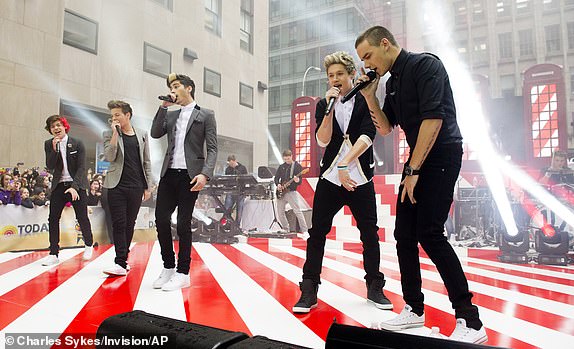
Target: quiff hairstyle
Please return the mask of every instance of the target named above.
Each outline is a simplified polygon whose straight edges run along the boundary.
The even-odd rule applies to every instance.
[[[123,114],[130,113],[130,117],[133,116],[133,112],[131,106],[126,102],[119,100],[110,100],[107,104],[108,109],[111,110],[116,108],[120,108],[121,109]]]
[[[292,151],[290,149],[286,149],[282,152],[282,156],[285,157],[292,156]]]
[[[323,64],[327,72],[329,68],[332,64],[342,64],[345,68],[345,69],[349,74],[353,74],[356,70],[356,66],[353,57],[348,53],[344,51],[339,51],[328,55],[324,57]]]

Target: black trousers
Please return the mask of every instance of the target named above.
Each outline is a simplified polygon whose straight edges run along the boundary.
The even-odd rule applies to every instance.
[[[310,279],[319,283],[326,240],[326,235],[330,232],[335,214],[345,205],[349,207],[357,223],[363,247],[363,263],[366,274],[365,279],[369,282],[376,279],[384,279],[384,275],[379,271],[380,261],[380,253],[374,185],[372,181],[357,187],[354,192],[347,191],[344,187],[336,185],[324,179],[320,179],[316,187],[314,198],[312,217],[312,226],[308,231],[310,236],[307,241],[306,260],[303,269],[303,279]]]
[[[114,243],[113,230],[113,226],[110,209],[108,202],[108,188],[102,188],[102,194],[100,198],[101,207],[104,209],[105,217],[105,221],[107,233],[109,239],[112,244]]]
[[[60,232],[60,228],[59,224],[62,212],[67,202],[71,202],[82,233],[83,239],[86,246],[93,246],[93,236],[87,210],[87,193],[85,189],[78,189],[79,199],[73,202],[71,195],[64,192],[70,188],[72,182],[60,182],[51,193],[49,209],[49,226],[50,254],[57,256],[59,251]]]
[[[455,252],[443,233],[445,224],[453,199],[454,187],[460,171],[463,151],[460,144],[439,146],[435,145],[422,166],[417,184],[414,190],[414,196],[417,201],[413,206],[406,195],[404,203],[400,202],[403,186],[399,188],[394,236],[397,242],[397,252],[401,275],[401,282],[404,301],[412,307],[415,313],[420,314],[424,311],[424,296],[421,290],[422,285],[420,267],[418,244],[420,244],[435,265],[444,282],[450,300],[455,311],[456,318],[464,318],[470,327],[479,328],[482,324],[479,319],[478,310],[471,302],[472,295],[469,291],[468,284],[459,260]]]
[[[126,269],[129,249],[134,233],[134,228],[137,216],[141,205],[144,189],[119,187],[107,189],[107,198],[111,216],[113,229],[113,237],[115,252],[116,252],[115,263]]]
[[[177,265],[177,272],[185,274],[189,273],[191,258],[191,242],[192,238],[191,225],[192,214],[199,192],[195,191],[191,192],[190,178],[186,170],[181,170],[169,169],[161,179],[158,188],[157,200],[155,213],[156,215],[156,227],[158,234],[164,268],[170,269],[176,266],[171,230],[171,217],[176,207],[178,208],[177,221],[177,233],[179,240],[179,249]]]

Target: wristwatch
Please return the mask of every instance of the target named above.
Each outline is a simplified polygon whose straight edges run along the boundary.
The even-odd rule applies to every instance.
[[[406,165],[404,168],[404,172],[406,176],[410,176],[419,175],[420,171],[421,170],[416,170],[411,167],[410,165]]]

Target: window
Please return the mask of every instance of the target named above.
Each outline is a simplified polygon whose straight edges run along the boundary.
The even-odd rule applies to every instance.
[[[253,44],[252,40],[253,30],[253,0],[241,0],[240,29],[240,48],[252,54],[253,50]]]
[[[514,96],[515,92],[515,86],[514,75],[504,75],[500,76],[500,85],[501,93],[503,97],[510,96]]]
[[[512,58],[513,54],[512,49],[512,33],[508,32],[509,33],[502,33],[498,35],[499,39],[499,56],[501,59],[508,58]]]
[[[484,0],[473,0],[471,5],[472,7],[472,18],[473,22],[480,22],[484,21],[486,17],[485,14],[485,7]]]
[[[533,38],[533,33],[531,29],[527,29],[525,30],[521,30],[518,32],[519,36],[519,51],[520,57],[529,56],[533,55],[534,53]]]
[[[515,4],[516,14],[518,15],[527,13],[531,12],[531,6],[532,8],[531,1],[532,0],[516,0]]]
[[[143,71],[162,77],[167,78],[171,71],[171,53],[159,48],[145,42],[144,43],[144,54]]]
[[[278,78],[280,78],[281,74],[280,67],[280,57],[273,57],[269,59],[269,78],[270,80]]]
[[[280,88],[278,87],[271,87],[269,90],[269,110],[272,111],[278,111],[280,108]]]
[[[543,0],[543,8],[545,11],[550,10],[554,10],[559,8],[559,0]]]
[[[241,105],[248,107],[253,108],[253,88],[240,82],[239,91],[239,100]]]
[[[496,5],[496,9],[497,17],[506,17],[511,15],[511,0],[497,0]]]
[[[280,27],[271,27],[269,33],[269,49],[279,49],[281,45],[280,38]]]
[[[271,0],[269,5],[270,11],[270,19],[274,19],[280,15],[280,1],[278,0]]]
[[[531,86],[529,99],[531,102],[531,122],[532,148],[534,157],[550,157],[555,149],[559,146],[558,110],[556,99],[556,84],[549,84],[547,85],[537,85]]]
[[[171,11],[173,11],[173,0],[152,0],[156,3],[157,3],[162,6]]]
[[[98,23],[85,17],[65,9],[64,20],[64,24],[63,43],[97,55],[98,33]]]
[[[487,49],[486,38],[482,37],[483,38],[476,38],[474,39],[473,50],[473,62],[477,64],[483,64],[488,62],[488,54]]]
[[[456,49],[459,56],[462,61],[467,62],[468,60],[468,56],[467,41],[461,41],[456,44],[457,45],[457,49]]]
[[[570,82],[571,94],[574,95],[574,66],[572,67],[570,67]]]
[[[544,28],[545,29],[546,49],[547,53],[553,53],[561,51],[560,34],[560,25],[551,25]]]
[[[221,75],[216,72],[206,68],[204,68],[204,92],[220,97],[221,95]]]
[[[205,23],[204,27],[208,30],[219,36],[221,35],[221,20],[220,22],[221,14],[221,0],[204,0],[205,4]]]
[[[453,4],[454,8],[455,23],[456,25],[460,25],[467,24],[467,12],[466,1],[458,1]]]
[[[573,51],[574,47],[574,22],[569,22],[571,23],[567,23],[567,34],[568,48]]]

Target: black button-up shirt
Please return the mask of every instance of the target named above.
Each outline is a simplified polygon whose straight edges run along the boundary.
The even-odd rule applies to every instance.
[[[413,53],[402,50],[390,70],[391,75],[386,84],[386,95],[384,104],[382,109],[392,126],[399,125],[405,133],[408,145],[412,149],[414,148],[422,121],[426,119],[443,119],[441,128],[434,145],[442,145],[462,142],[462,137],[456,119],[456,110],[448,75],[441,61],[434,55],[427,53]]]

